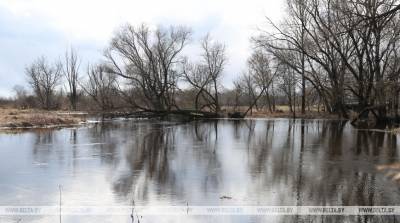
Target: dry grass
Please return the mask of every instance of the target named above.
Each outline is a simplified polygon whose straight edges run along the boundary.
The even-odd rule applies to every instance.
[[[23,110],[8,108],[0,108],[0,127],[5,128],[24,128],[41,127],[78,124],[83,121],[83,117],[75,117],[71,114],[61,114],[55,111],[49,111],[37,110],[31,109]]]
[[[381,165],[377,166],[377,170],[385,172],[385,175],[395,181],[400,182],[400,163],[392,163],[394,164],[385,165]]]
[[[271,113],[267,108],[260,109],[258,110],[254,108],[253,107],[253,111],[248,113],[247,117],[262,118],[293,118],[293,113],[289,111],[289,107],[287,106],[276,106],[276,112]],[[318,112],[316,108],[312,108],[311,111],[307,109],[305,114],[301,114],[300,110],[297,110],[300,108],[296,108],[296,118],[311,119],[338,119],[338,115],[329,114],[325,112]],[[223,107],[223,109],[227,112],[233,112],[233,108],[231,107]],[[236,111],[245,112],[247,108],[247,107],[238,107]]]
[[[391,133],[396,134],[400,134],[400,128],[393,128],[395,129],[391,129]]]
[[[86,119],[85,113],[58,111],[49,111],[34,109],[26,109],[26,110],[10,108],[0,108],[0,128],[4,129],[7,128],[33,128],[37,127],[60,126],[78,124]],[[293,118],[293,114],[289,110],[288,106],[277,106],[277,112],[270,113],[267,108],[258,110],[253,108],[253,112],[248,114],[248,117],[269,118]],[[313,119],[317,118],[326,119],[337,119],[337,117],[326,113],[322,113],[312,110],[313,111],[308,111],[303,115],[296,111],[296,118]],[[224,107],[225,112],[232,112],[234,108],[230,107]],[[248,107],[237,108],[240,112],[244,112]]]

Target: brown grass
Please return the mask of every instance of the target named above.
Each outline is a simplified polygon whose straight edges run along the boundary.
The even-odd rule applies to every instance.
[[[385,172],[385,175],[395,181],[400,182],[400,163],[391,163],[393,164],[385,165],[381,165],[377,166],[377,170]]]
[[[396,134],[400,134],[400,128],[393,128],[395,129],[391,129],[391,133]]]
[[[287,106],[276,106],[276,112],[271,113],[267,108],[259,109],[253,108],[253,111],[248,113],[247,117],[262,118],[293,118],[293,113],[289,111],[289,107]],[[301,114],[299,108],[296,108],[296,118],[311,119],[338,119],[337,115],[330,114],[326,112],[318,112],[316,108],[314,108],[310,110],[306,110],[306,114]],[[223,109],[227,112],[233,112],[233,108],[231,107],[223,107]],[[247,108],[248,107],[238,107],[236,111],[245,112]]]
[[[30,109],[24,110],[8,108],[0,108],[0,127],[5,128],[22,128],[45,127],[51,126],[70,125],[77,124],[83,121],[83,117],[75,117],[71,114],[62,114],[56,111],[49,111]]]

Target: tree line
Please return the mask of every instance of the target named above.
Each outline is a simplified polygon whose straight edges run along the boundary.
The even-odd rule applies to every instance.
[[[275,23],[268,19],[269,27],[251,38],[252,53],[247,62],[247,67],[234,82],[233,88],[224,87],[222,81],[225,67],[228,61],[225,44],[212,39],[211,35],[207,35],[200,40],[201,56],[195,60],[184,55],[184,50],[187,45],[192,44],[192,32],[189,28],[180,26],[162,27],[152,29],[145,25],[135,26],[128,24],[121,27],[114,35],[104,53],[104,60],[82,69],[77,51],[71,49],[66,52],[63,59],[51,64],[45,57],[41,57],[25,68],[37,105],[47,110],[57,107],[57,87],[63,83],[70,109],[76,110],[80,101],[90,101],[98,109],[105,111],[126,108],[134,110],[164,112],[188,109],[198,111],[220,113],[227,108],[241,112],[242,117],[256,109],[265,109],[271,112],[279,111],[278,105],[287,105],[290,112],[296,115],[296,107],[302,115],[308,110],[319,109],[348,119],[353,111],[361,118],[371,114],[378,120],[385,120],[389,117],[398,117],[399,101],[399,80],[400,68],[399,45],[400,29],[398,0],[288,0],[286,14],[281,22]],[[16,89],[17,95],[24,95],[21,89]]]
[[[88,103],[92,105],[91,109],[106,111],[121,109],[126,109],[157,112],[166,112],[176,110],[185,110],[205,111],[217,114],[221,112],[223,106],[232,106],[233,104],[237,107],[246,105],[247,99],[232,101],[235,90],[225,88],[222,83],[222,78],[227,61],[225,44],[215,41],[209,33],[198,42],[201,52],[196,61],[182,54],[187,45],[192,42],[192,32],[189,28],[181,26],[161,27],[150,29],[147,25],[133,26],[128,24],[123,26],[115,33],[108,46],[104,51],[104,57],[102,61],[82,68],[78,52],[72,48],[67,50],[62,58],[52,63],[44,56],[40,57],[26,67],[25,72],[33,95],[29,95],[22,87],[15,87],[16,94],[20,101],[36,101],[25,106],[38,107],[49,110],[59,108],[62,98],[67,99],[70,109],[74,110],[79,109],[78,102]],[[256,60],[251,63],[255,66],[263,66],[264,60]],[[267,69],[259,72],[269,72]],[[260,78],[265,74],[259,73]]]
[[[294,0],[288,2],[288,13],[283,23],[278,25],[269,20],[274,31],[264,32],[252,39],[256,44],[282,62],[293,75],[301,90],[301,108],[304,113],[305,104],[310,93],[314,91],[329,112],[348,118],[351,110],[356,111],[360,116],[365,117],[370,113],[379,121],[383,121],[392,116],[398,117],[399,76],[400,72],[399,47],[400,27],[398,9],[399,11],[399,0],[341,0],[337,1],[327,0]]]

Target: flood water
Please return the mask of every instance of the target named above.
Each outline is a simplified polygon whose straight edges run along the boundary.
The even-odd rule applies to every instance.
[[[178,123],[149,121],[117,121],[80,127],[55,130],[40,130],[14,134],[0,133],[0,206],[26,205],[49,206],[60,204],[60,184],[62,191],[62,204],[66,206],[86,206],[131,205],[133,199],[136,205],[146,206],[189,205],[199,206],[214,205],[313,206],[375,206],[398,205],[400,201],[399,185],[377,170],[376,165],[400,161],[399,153],[400,143],[398,137],[384,132],[357,130],[347,123],[339,121],[272,119],[268,120],[245,120],[241,121],[223,120],[203,122]],[[400,218],[391,216],[382,217],[306,216],[190,216],[186,217],[162,216],[144,216],[139,222],[350,222],[400,222]],[[63,216],[61,222],[132,222],[131,216]],[[59,216],[0,216],[0,222],[59,222]],[[220,199],[224,196],[232,199]]]

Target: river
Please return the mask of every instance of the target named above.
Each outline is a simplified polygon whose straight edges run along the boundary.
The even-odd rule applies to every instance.
[[[348,123],[341,121],[317,120],[263,119],[238,121],[230,120],[203,121],[184,123],[165,122],[144,120],[122,120],[71,128],[36,130],[12,134],[0,133],[0,206],[58,206],[61,200],[62,206],[126,206],[135,202],[135,206],[310,206],[379,206],[396,205],[400,203],[399,186],[382,172],[377,171],[376,165],[399,162],[399,138],[395,135],[379,131],[356,130]],[[141,223],[152,222],[399,222],[400,218],[391,216],[249,216],[145,216],[135,213]],[[100,216],[62,216],[62,222],[132,222],[131,216],[106,215]],[[0,222],[60,222],[59,215],[47,216],[0,216]]]

